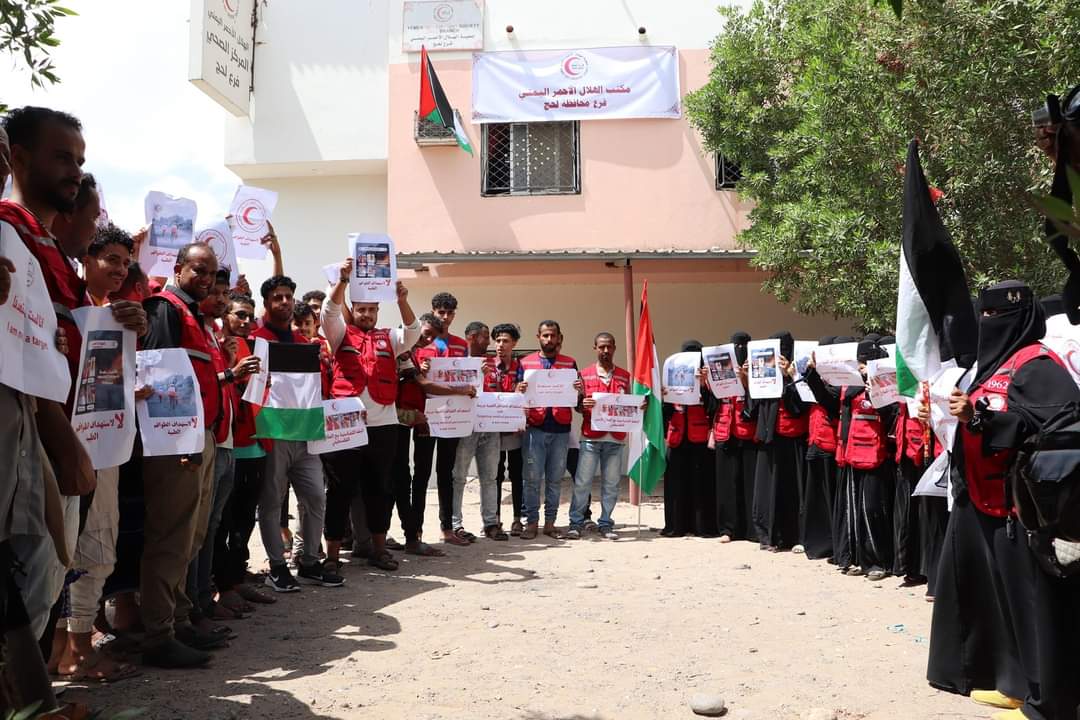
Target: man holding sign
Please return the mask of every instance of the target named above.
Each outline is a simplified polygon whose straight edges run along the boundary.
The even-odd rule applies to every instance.
[[[398,435],[397,396],[398,388],[397,357],[414,346],[420,334],[420,325],[408,301],[408,290],[400,281],[396,283],[397,304],[404,325],[393,330],[377,327],[379,304],[354,302],[349,313],[344,311],[345,293],[352,275],[354,259],[350,257],[341,264],[339,279],[323,308],[322,326],[335,358],[332,394],[334,398],[360,397],[366,410],[368,445],[327,454],[326,459],[334,473],[328,479],[326,514],[327,563],[336,574],[338,554],[349,525],[349,510],[357,488],[363,497],[373,548],[368,560],[370,565],[389,572],[399,567],[385,546],[393,508],[392,475]]]
[[[562,535],[554,528],[560,500],[562,478],[566,470],[566,460],[572,417],[571,409],[578,403],[564,404],[565,400],[556,399],[558,395],[566,395],[566,389],[556,384],[542,395],[556,398],[548,402],[559,403],[546,406],[535,403],[527,410],[527,428],[523,444],[524,466],[524,507],[527,523],[521,537],[527,540],[536,538],[538,531],[541,481],[545,483],[545,522],[543,534],[558,539]],[[575,359],[557,352],[561,337],[560,324],[552,319],[539,323],[537,335],[541,351],[520,359],[524,379],[518,386],[518,390],[529,395],[530,384],[541,386],[540,378],[530,379],[542,371],[577,370]],[[584,387],[579,375],[569,386],[580,396]],[[531,395],[544,402],[537,390]]]
[[[631,380],[629,372],[614,365],[615,339],[611,333],[601,332],[593,339],[597,362],[580,371],[584,395],[580,407],[583,416],[578,464],[573,487],[573,496],[570,511],[570,526],[566,537],[572,539],[580,539],[584,520],[584,511],[588,507],[593,478],[599,466],[601,475],[601,515],[598,525],[600,536],[612,540],[617,539],[611,515],[617,500],[622,467],[622,457],[626,433],[594,429],[593,415],[597,408],[595,393],[626,394],[630,392]]]

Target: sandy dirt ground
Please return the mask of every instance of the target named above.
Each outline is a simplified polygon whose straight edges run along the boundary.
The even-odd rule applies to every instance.
[[[612,542],[590,535],[579,541],[480,541],[468,548],[448,547],[446,559],[403,557],[400,571],[385,575],[357,562],[345,567],[345,588],[306,588],[231,624],[240,637],[205,669],[194,671],[146,670],[141,677],[111,686],[68,688],[65,698],[89,703],[95,709],[147,708],[146,718],[348,719],[352,718],[582,720],[694,717],[687,700],[695,692],[721,693],[729,706],[727,717],[760,720],[800,720],[814,707],[836,712],[837,719],[984,718],[991,714],[965,698],[935,691],[924,682],[931,609],[920,588],[900,588],[897,578],[878,583],[842,576],[831,566],[788,553],[772,555],[750,544],[691,538],[665,539],[652,532],[636,533],[637,510],[622,499],[614,516],[622,537]],[[466,526],[479,533],[479,493],[471,480],[465,498]],[[643,505],[644,525],[662,526],[662,504]],[[433,491],[428,500],[428,527],[436,526],[437,499]]]

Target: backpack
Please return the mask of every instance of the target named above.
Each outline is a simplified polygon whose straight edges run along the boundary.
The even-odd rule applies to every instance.
[[[1027,532],[1030,548],[1043,570],[1052,576],[1062,578],[1080,574],[1080,403],[1070,402],[1044,424],[1038,433],[1028,438],[1021,449],[1012,470],[1012,498],[1020,521]]]

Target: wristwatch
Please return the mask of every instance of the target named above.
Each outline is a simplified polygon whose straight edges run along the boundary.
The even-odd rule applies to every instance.
[[[224,382],[229,383],[235,383],[235,375],[232,370],[228,368],[224,370]]]

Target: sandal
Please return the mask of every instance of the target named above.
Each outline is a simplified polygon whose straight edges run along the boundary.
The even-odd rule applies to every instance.
[[[212,601],[207,613],[210,620],[217,622],[222,621],[239,620],[247,618],[248,614],[239,609],[222,604],[220,601]]]
[[[446,553],[423,542],[418,542],[415,544],[406,544],[404,552],[408,554],[425,557],[445,557]]]
[[[510,535],[517,537],[521,535],[524,529],[522,523],[516,519],[511,526]]]
[[[389,549],[398,550],[402,550],[406,547],[395,539],[388,536],[385,540],[385,547]]]
[[[563,539],[564,537],[563,533],[557,528],[553,526],[545,526],[542,532],[546,536],[550,537],[554,539]]]
[[[475,543],[477,540],[477,536],[467,531],[463,527],[459,527],[454,530],[454,534],[455,536],[468,542],[469,543]]]
[[[506,541],[509,539],[509,535],[504,531],[501,525],[497,524],[484,528],[484,535],[489,539],[497,541]]]
[[[398,569],[399,565],[397,561],[393,559],[392,555],[387,552],[383,553],[369,557],[368,564],[379,569],[386,571],[394,571]]]
[[[456,533],[450,532],[444,532],[444,542],[452,545],[461,546],[466,546],[470,544],[467,539],[459,537]]]
[[[106,684],[140,676],[141,672],[136,666],[126,663],[109,660],[99,653],[95,653],[89,656],[70,673],[58,673],[58,677],[63,680],[80,682],[92,682]],[[112,664],[112,671],[99,668],[104,661]]]
[[[235,590],[243,599],[252,603],[263,604],[273,604],[277,602],[276,598],[262,593],[255,587],[245,583],[235,587]]]

